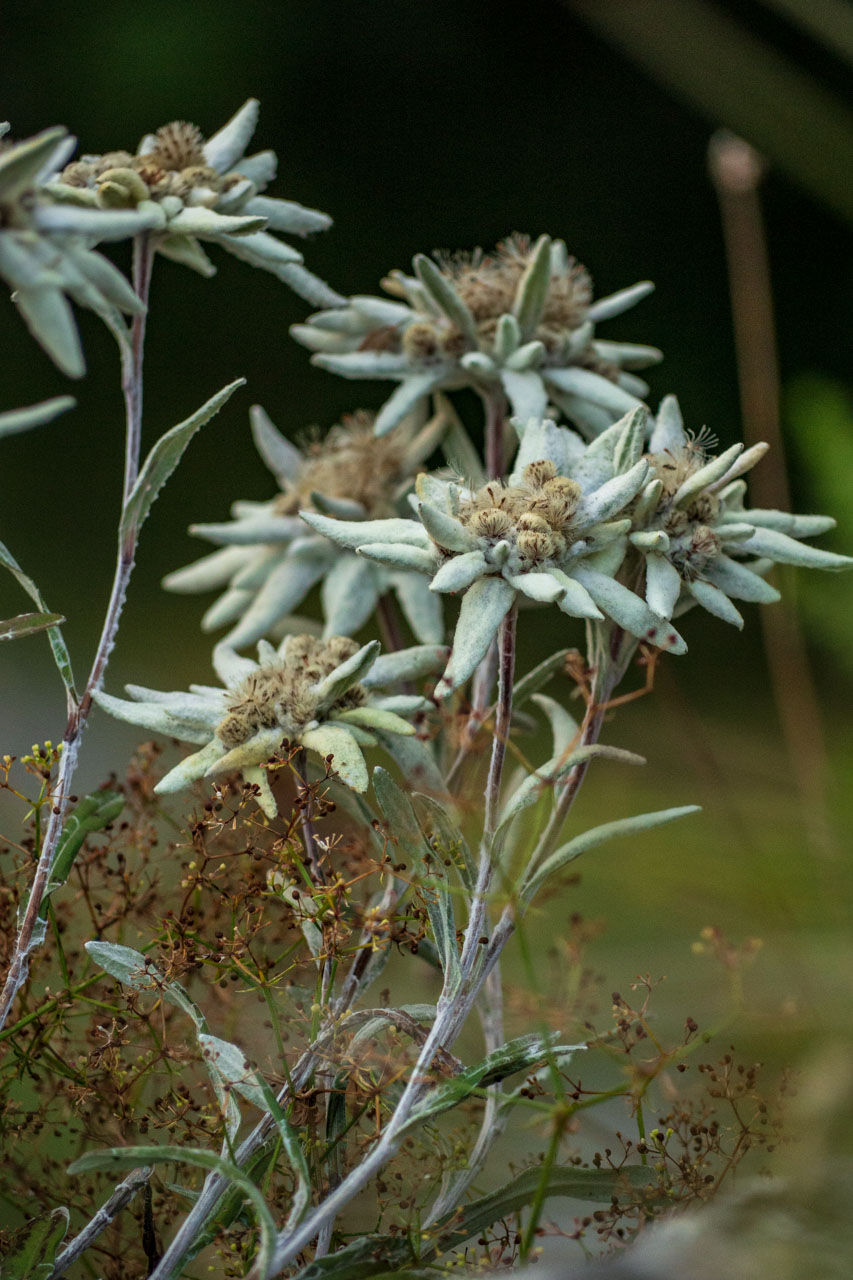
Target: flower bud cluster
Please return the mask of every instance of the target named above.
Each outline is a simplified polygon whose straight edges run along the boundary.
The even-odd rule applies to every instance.
[[[488,561],[496,547],[501,547],[498,557],[500,565],[518,562],[518,571],[536,564],[563,559],[573,541],[572,520],[582,495],[580,485],[567,477],[558,475],[556,466],[550,459],[541,459],[528,464],[524,469],[521,484],[506,484],[493,480],[468,497],[460,500],[457,517],[461,524],[473,534]]]

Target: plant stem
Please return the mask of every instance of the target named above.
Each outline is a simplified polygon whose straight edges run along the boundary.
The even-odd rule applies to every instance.
[[[379,597],[377,604],[377,619],[383,647],[388,652],[398,651],[404,647],[404,643],[398,615],[393,599],[388,592]]]
[[[80,1256],[133,1198],[139,1189],[148,1183],[152,1171],[151,1167],[143,1167],[132,1171],[125,1180],[116,1187],[112,1194],[78,1235],[67,1244],[57,1256],[48,1280],[57,1280]]]
[[[485,456],[487,476],[491,479],[503,477],[505,465],[504,437],[506,426],[507,400],[499,384],[481,394],[486,410],[485,433]]]
[[[30,953],[41,944],[42,936],[38,928],[40,910],[49,881],[50,870],[63,827],[81,740],[92,705],[93,694],[99,689],[116,636],[135,556],[138,530],[132,526],[120,544],[109,602],[94,661],[79,704],[71,706],[63,740],[63,749],[53,793],[53,803],[35,874],[0,999],[0,1030],[4,1026],[13,1003],[28,974]],[[141,431],[143,353],[146,312],[133,317],[129,339],[125,331],[117,334],[122,354],[122,384],[126,413],[125,456],[122,512],[138,472]],[[153,257],[147,234],[142,234],[134,240],[134,285],[141,300],[147,303]]]

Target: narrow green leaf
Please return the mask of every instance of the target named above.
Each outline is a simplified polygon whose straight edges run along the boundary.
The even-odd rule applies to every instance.
[[[260,1233],[260,1239],[256,1267],[259,1274],[266,1275],[270,1265],[276,1238],[276,1230],[274,1221],[260,1191],[240,1167],[210,1152],[176,1146],[134,1146],[87,1153],[70,1165],[67,1171],[71,1175],[100,1170],[110,1171],[157,1163],[190,1164],[219,1174],[240,1189],[253,1208]]]
[[[65,822],[51,867],[50,880],[40,912],[41,918],[46,918],[47,902],[52,893],[65,884],[80,848],[88,835],[103,829],[119,816],[124,806],[124,798],[117,792],[107,789],[92,793],[79,802]]]
[[[5,1254],[2,1260],[2,1280],[48,1280],[53,1270],[55,1256],[59,1246],[66,1236],[70,1220],[69,1210],[64,1207],[58,1207],[50,1212],[29,1221],[14,1236],[10,1252]]]
[[[69,654],[60,630],[58,626],[52,624],[48,629],[48,635],[55,662],[67,691],[72,700],[76,703],[77,697]],[[4,544],[0,541],[0,566],[9,570],[29,597],[37,604],[41,612],[50,613],[35,583],[22,569],[12,554]]]
[[[544,862],[538,870],[528,875],[520,890],[522,900],[530,902],[545,882],[570,862],[590,849],[613,839],[642,832],[700,811],[701,807],[696,805],[688,805],[650,813],[607,823],[583,833],[562,846]]]
[[[76,402],[72,396],[59,396],[25,408],[0,413],[0,437],[19,433],[50,422],[63,413],[74,407]]]
[[[0,621],[0,641],[18,639],[34,634],[65,621],[64,615],[38,612],[32,612],[19,615],[13,618]]]
[[[138,531],[162,488],[177,466],[192,436],[223,407],[236,389],[245,384],[245,379],[240,378],[229,384],[212,397],[191,416],[167,432],[156,442],[145,461],[123,511],[119,529],[120,542],[126,539],[131,531]]]

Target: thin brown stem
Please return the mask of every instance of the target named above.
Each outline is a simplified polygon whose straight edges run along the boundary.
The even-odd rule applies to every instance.
[[[791,506],[783,439],[780,427],[780,384],[769,260],[759,192],[764,162],[746,141],[723,132],[712,139],[709,151],[710,170],[720,205],[727,259],[744,434],[748,446],[764,439],[773,447],[751,480],[752,494],[757,506],[788,510]],[[787,599],[774,608],[760,610],[764,647],[775,701],[792,770],[803,801],[803,808],[815,847],[836,858],[839,853],[827,808],[827,751],[812,670],[802,630],[794,607]]]
[[[483,399],[486,410],[485,435],[485,456],[487,476],[491,479],[502,477],[505,469],[505,457],[504,440],[507,416],[507,400],[499,385],[483,393]]]

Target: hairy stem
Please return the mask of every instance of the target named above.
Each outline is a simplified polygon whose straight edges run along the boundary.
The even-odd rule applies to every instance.
[[[4,1026],[13,1003],[28,974],[30,953],[40,945],[39,914],[49,880],[51,866],[62,831],[82,736],[91,710],[93,694],[99,689],[116,636],[135,556],[138,530],[132,526],[120,543],[110,598],[94,661],[79,704],[71,706],[63,739],[63,749],[53,793],[53,803],[33,882],[18,933],[0,1000],[0,1030]],[[124,481],[122,512],[138,472],[141,435],[142,383],[145,317],[144,313],[133,318],[129,339],[125,331],[118,335],[122,357],[122,388],[124,393],[126,417]],[[139,235],[134,242],[134,285],[143,303],[147,303],[153,255],[146,235]]]
[[[141,1188],[147,1184],[152,1172],[151,1167],[143,1167],[131,1171],[127,1178],[117,1186],[108,1199],[84,1228],[58,1254],[48,1280],[57,1280],[80,1256],[127,1205]]]

